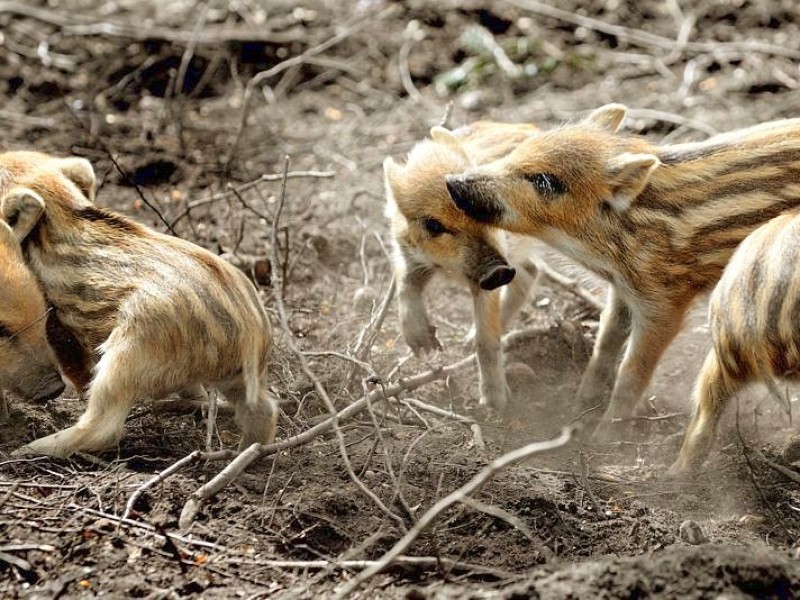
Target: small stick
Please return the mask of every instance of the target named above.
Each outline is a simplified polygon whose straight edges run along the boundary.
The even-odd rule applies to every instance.
[[[303,351],[303,355],[311,357],[317,357],[328,356],[337,358],[351,363],[359,367],[367,373],[370,373],[374,370],[371,364],[367,363],[349,355],[334,351]]]
[[[390,308],[396,289],[396,282],[393,275],[390,284],[378,309],[368,324],[362,331],[357,342],[354,354],[356,359],[365,362],[371,352],[372,348]]]
[[[500,579],[513,579],[514,575],[508,572],[478,564],[455,561],[450,559],[430,556],[400,556],[392,563],[401,567],[414,567],[436,569],[440,567],[444,567],[451,571],[491,575]],[[378,561],[370,560],[260,560],[256,563],[261,566],[290,569],[328,569],[335,568],[348,570],[357,569],[364,569],[374,565]]]
[[[579,452],[581,475],[581,486],[587,494],[592,502],[598,515],[602,515],[602,507],[598,499],[590,487],[588,480],[588,467],[585,455],[583,451]]]
[[[10,488],[3,496],[0,500],[0,510],[5,505],[16,492],[20,486],[20,482],[13,482]]]
[[[113,514],[83,506],[73,503],[69,503],[65,508],[95,517],[99,517],[117,523],[122,526],[131,527],[137,529],[141,529],[154,536],[162,539],[166,537],[161,533],[152,525],[127,518],[123,518]],[[230,553],[229,549],[219,544],[191,537],[186,537],[174,534],[169,534],[173,540],[190,545]]]
[[[230,166],[235,156],[247,125],[247,120],[249,115],[253,93],[256,88],[274,76],[290,68],[303,64],[307,58],[319,55],[348,38],[361,29],[377,20],[381,19],[395,11],[391,6],[376,15],[372,14],[357,21],[322,43],[307,49],[300,54],[287,59],[264,71],[259,72],[249,80],[245,88],[238,128],[227,159],[226,171]]]
[[[361,572],[338,591],[335,597],[342,599],[348,597],[362,584],[391,565],[442,512],[454,504],[465,501],[478,491],[499,472],[518,462],[537,454],[561,447],[569,442],[578,428],[577,426],[567,426],[557,438],[541,442],[535,442],[508,453],[494,460],[468,482],[433,505],[401,539],[373,565]]]
[[[503,0],[507,3],[522,9],[610,35],[646,48],[658,48],[669,51],[675,51],[679,50],[702,53],[714,53],[727,51],[763,53],[795,59],[800,58],[800,51],[789,47],[757,42],[683,42],[650,33],[642,30],[610,24],[604,21],[580,15],[573,12],[557,8],[536,0]]]
[[[409,21],[403,34],[403,41],[398,56],[398,65],[401,82],[409,97],[415,103],[419,103],[423,102],[424,98],[415,85],[410,72],[409,63],[410,52],[413,46],[421,34],[419,24],[415,21]]]
[[[604,307],[604,303],[593,294],[584,288],[575,280],[567,277],[552,268],[542,261],[537,261],[536,266],[540,274],[559,286],[577,296],[590,306],[601,313]]]
[[[415,398],[405,398],[403,402],[419,409],[436,415],[442,417],[468,424],[473,424],[477,422],[469,417],[457,414],[457,413],[428,404]]]
[[[125,510],[122,517],[123,520],[129,519],[134,506],[143,493],[157,484],[164,482],[167,478],[174,474],[186,466],[196,461],[201,455],[201,451],[195,451],[177,461],[167,468],[158,473],[134,491],[127,502]]]
[[[48,544],[17,544],[13,545],[0,546],[0,552],[22,552],[31,551],[52,552],[56,551],[56,547]]]
[[[449,122],[453,112],[454,107],[454,103],[451,99],[445,106],[445,111],[437,125],[445,128],[450,129]]]
[[[711,136],[715,135],[720,132],[715,128],[701,121],[684,117],[678,114],[660,110],[639,108],[635,108],[628,111],[629,118],[634,118],[652,119],[691,128]]]
[[[282,181],[283,174],[263,174],[258,178],[235,187],[231,186],[227,191],[221,192],[210,196],[187,202],[185,209],[171,222],[173,226],[183,219],[186,218],[193,209],[227,199],[232,196],[239,195],[265,182],[269,182]],[[333,171],[293,171],[286,174],[287,179],[304,178],[332,178],[337,174]]]
[[[27,561],[12,554],[10,554],[0,551],[0,563],[5,563],[9,565],[13,565],[20,570],[26,572],[33,572],[33,566]]]
[[[362,381],[363,396],[367,401],[367,412],[369,413],[373,426],[378,444],[382,451],[384,463],[388,475],[392,482],[394,489],[394,496],[398,501],[409,520],[414,521],[414,514],[409,505],[402,491],[400,484],[393,467],[389,450],[384,439],[378,419],[374,409],[369,400],[370,396],[367,378]],[[382,383],[378,383],[379,389],[383,392],[385,397],[385,389]]]
[[[765,455],[755,448],[751,448],[748,450],[770,467],[783,475],[793,482],[800,484],[800,474],[792,470],[769,459]]]
[[[267,42],[279,44],[286,44],[296,41],[296,34],[292,32],[276,32],[260,27],[207,27],[196,35],[191,31],[177,29],[170,27],[144,27],[141,22],[133,25],[110,21],[95,21],[74,11],[66,14],[32,6],[28,2],[0,1],[0,12],[21,15],[62,29],[66,34],[78,36],[101,36],[123,38],[138,40],[159,40],[180,44],[188,44],[193,40],[198,45],[220,47],[227,42]]]
[[[687,413],[679,412],[674,412],[661,415],[653,415],[651,416],[645,415],[629,417],[613,417],[610,422],[615,424],[617,423],[641,421],[658,421],[669,420],[671,419],[685,417]]]

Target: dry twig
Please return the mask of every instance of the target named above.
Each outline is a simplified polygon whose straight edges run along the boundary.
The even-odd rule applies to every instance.
[[[527,11],[568,22],[580,27],[603,33],[634,44],[648,48],[657,48],[672,52],[675,58],[682,52],[713,53],[733,52],[740,53],[760,53],[796,59],[800,58],[800,51],[788,47],[758,42],[691,42],[680,39],[676,40],[636,29],[612,24],[554,7],[536,0],[503,0],[507,3]]]
[[[554,439],[542,442],[535,442],[508,453],[496,459],[465,484],[433,505],[399,541],[372,566],[364,570],[337,592],[336,598],[345,598],[370,578],[384,570],[413,543],[422,532],[445,510],[454,504],[465,501],[478,491],[499,472],[518,462],[537,454],[561,447],[569,442],[578,428],[577,426],[568,426]]]
[[[252,181],[247,182],[237,186],[232,186],[227,190],[213,195],[188,202],[184,210],[175,217],[171,224],[173,227],[179,222],[188,216],[193,209],[227,199],[232,196],[236,196],[265,182],[273,182],[282,180],[284,174],[264,174]],[[295,171],[286,173],[286,179],[305,178],[330,178],[334,177],[336,173],[332,171]]]
[[[580,285],[578,281],[571,279],[551,268],[548,264],[543,261],[537,261],[536,266],[540,274],[545,277],[553,283],[566,290],[579,298],[592,308],[600,312],[604,309],[604,304],[600,299]]]
[[[254,90],[276,75],[290,68],[301,65],[310,57],[319,55],[350,37],[355,33],[375,20],[384,18],[396,11],[395,7],[391,6],[376,15],[370,15],[355,22],[327,40],[275,65],[268,70],[262,71],[249,80],[245,88],[238,128],[227,159],[228,169],[235,157],[247,124]]]
[[[288,320],[288,316],[282,297],[284,283],[282,275],[277,267],[278,257],[278,231],[281,214],[285,203],[286,191],[286,174],[288,173],[289,157],[285,156],[285,160],[280,198],[272,225],[271,252],[275,290],[274,296],[278,312],[280,325],[286,336],[286,343],[299,362],[302,370],[309,379],[331,415],[330,427],[336,435],[341,456],[350,477],[359,489],[376,504],[381,511],[395,521],[402,530],[406,529],[405,522],[401,517],[389,509],[359,478],[353,468],[347,453],[345,439],[338,425],[338,415],[325,387],[312,371],[304,354],[295,344]],[[254,457],[245,462],[236,459],[218,475],[223,486],[241,473],[260,453],[260,445],[254,444],[242,454]],[[185,529],[190,525],[205,498],[200,491],[204,488],[210,491],[214,488],[207,488],[208,483],[190,497],[183,509],[180,520],[181,527]]]
[[[800,484],[800,474],[795,471],[777,463],[768,458],[756,448],[750,448],[749,451],[753,453],[757,457],[768,466],[779,473],[783,475],[788,479],[796,483]]]
[[[252,462],[263,456],[267,456],[306,444],[332,429],[335,422],[351,418],[367,409],[367,398],[362,397],[337,413],[307,430],[299,434],[265,446],[255,444],[239,454],[229,450],[224,450],[201,455],[202,459],[210,461],[221,460],[232,460],[229,464],[218,474],[190,495],[183,508],[180,519],[180,525],[184,530],[192,523],[203,503],[211,498],[239,476]],[[410,391],[437,380],[442,380],[474,364],[476,358],[472,355],[444,367],[439,367],[402,379],[379,390],[370,391],[369,401],[376,403],[390,397],[395,397],[405,391]],[[527,338],[535,331],[542,331],[541,330],[520,330],[512,332],[503,337],[503,344],[508,345],[520,338]]]
[[[145,491],[164,481],[169,477],[188,465],[198,460],[201,455],[201,451],[195,451],[177,461],[162,471],[158,473],[135,490],[127,502],[125,510],[121,519],[129,519],[135,505],[138,500]]]

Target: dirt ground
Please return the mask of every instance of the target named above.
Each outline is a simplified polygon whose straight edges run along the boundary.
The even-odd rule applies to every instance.
[[[390,284],[381,164],[386,155],[401,156],[452,108],[451,125],[482,118],[530,121],[549,127],[612,100],[631,107],[626,129],[654,140],[686,141],[770,119],[796,116],[800,98],[800,15],[794,0],[564,0],[545,4],[529,0],[263,1],[36,0],[0,3],[0,119],[4,149],[30,149],[88,157],[99,175],[98,203],[219,252],[254,260],[264,303],[275,317],[272,274],[265,262],[280,189],[279,175],[289,154],[289,171],[305,172],[288,181],[278,250],[293,341],[308,352],[312,370],[340,409],[360,397],[365,372],[346,359],[361,348]],[[203,412],[177,412],[165,403],[137,407],[117,452],[61,460],[11,457],[15,447],[72,423],[83,406],[73,393],[40,406],[13,397],[0,425],[0,598],[111,597],[314,598],[331,596],[371,561],[380,558],[426,510],[506,451],[554,435],[578,413],[573,399],[597,326],[597,314],[566,290],[542,284],[513,326],[538,332],[512,344],[507,353],[512,405],[503,417],[478,410],[475,368],[401,394],[376,408],[377,429],[367,412],[340,423],[349,459],[372,499],[352,482],[332,434],[261,459],[204,505],[188,532],[179,531],[178,518],[189,495],[224,468],[225,461],[195,461],[144,491],[123,520],[130,496],[159,472],[207,444]],[[658,370],[642,439],[603,446],[572,444],[499,473],[476,496],[445,511],[404,553],[405,558],[360,588],[363,598],[787,598],[800,596],[800,474],[780,452],[793,426],[764,391],[755,387],[727,416],[717,449],[700,475],[684,483],[664,480],[688,420],[691,386],[708,344],[704,307],[699,305]],[[408,357],[393,303],[364,360],[385,385],[469,355],[470,301],[465,289],[439,280],[426,296],[446,349],[428,361]],[[287,345],[287,333],[278,329],[271,383],[281,402],[280,440],[302,432],[324,419],[326,408]],[[549,263],[602,296],[603,284],[547,251]],[[212,449],[236,447],[236,426],[222,413]],[[461,420],[413,407],[413,399],[456,412]]]

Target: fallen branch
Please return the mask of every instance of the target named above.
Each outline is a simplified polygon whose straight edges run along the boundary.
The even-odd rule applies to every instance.
[[[289,349],[296,357],[304,374],[308,377],[332,418],[331,428],[335,433],[340,454],[349,476],[358,489],[371,500],[386,515],[395,521],[400,529],[406,531],[406,526],[403,518],[387,507],[378,496],[363,483],[354,470],[347,451],[346,440],[338,425],[337,412],[327,390],[311,368],[307,358],[296,344],[289,323],[288,313],[283,301],[284,289],[284,276],[278,268],[278,255],[279,249],[278,232],[281,214],[285,204],[287,181],[286,177],[289,165],[289,156],[285,155],[283,177],[280,197],[271,229],[271,259],[275,292],[274,297],[279,319],[280,326],[285,335],[285,342]],[[367,407],[370,401],[367,396]]]
[[[566,427],[558,437],[544,442],[535,442],[501,456],[493,461],[468,482],[432,506],[398,542],[374,564],[360,573],[337,592],[336,598],[346,598],[362,584],[391,565],[417,538],[442,512],[454,504],[465,501],[478,491],[499,472],[510,466],[534,455],[561,447],[569,442],[579,427],[573,425]]]
[[[180,525],[183,530],[190,525],[203,503],[217,493],[237,477],[256,459],[309,443],[309,442],[334,428],[334,424],[341,420],[353,417],[366,409],[368,400],[363,397],[324,421],[300,434],[266,446],[254,444],[234,458],[226,468],[191,495],[183,508],[180,519]],[[446,378],[458,370],[472,364],[474,358],[471,356],[448,367],[430,370],[386,387],[385,394],[386,398],[398,395],[404,391],[412,390],[433,381]],[[371,403],[383,401],[384,390],[374,390],[369,394]],[[208,459],[224,459],[231,455],[225,451],[202,457]]]
[[[321,435],[331,430],[336,422],[354,417],[366,409],[369,402],[378,403],[386,398],[395,397],[405,391],[411,391],[434,381],[442,380],[474,364],[475,359],[474,354],[447,366],[431,369],[370,392],[369,399],[362,397],[337,413],[304,432],[269,445],[254,444],[237,455],[234,451],[224,450],[200,455],[201,459],[211,461],[233,459],[222,471],[190,495],[182,510],[179,523],[182,529],[186,529],[193,522],[203,503],[212,497],[234,480],[253,462],[261,457],[275,454],[289,449],[307,444]],[[543,331],[539,329],[516,330],[505,335],[502,340],[504,345],[510,344],[521,338],[528,338],[532,333]]]

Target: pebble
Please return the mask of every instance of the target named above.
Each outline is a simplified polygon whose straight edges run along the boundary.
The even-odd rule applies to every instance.
[[[679,534],[681,541],[693,545],[697,545],[705,543],[709,541],[703,532],[699,524],[693,520],[684,520],[679,527]]]

